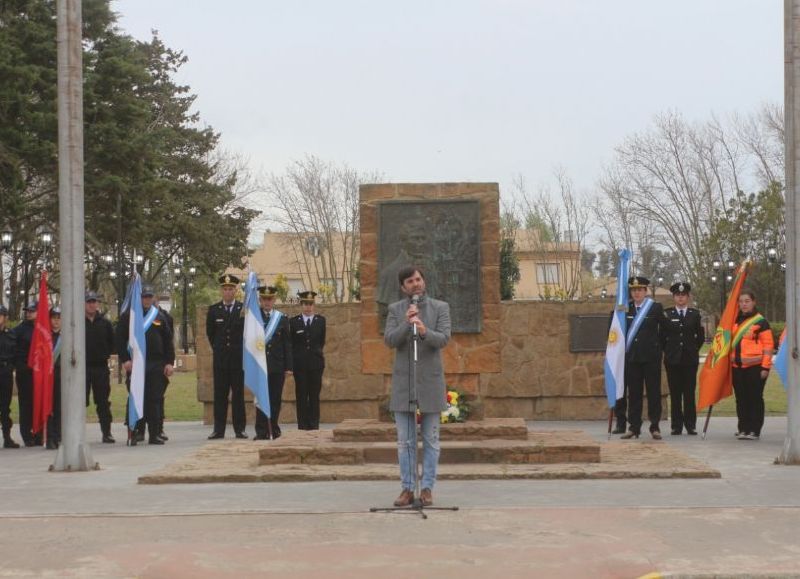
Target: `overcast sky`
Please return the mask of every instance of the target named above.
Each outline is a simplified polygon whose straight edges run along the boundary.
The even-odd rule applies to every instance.
[[[113,0],[123,30],[143,40],[155,29],[169,47],[183,50],[189,58],[178,80],[192,86],[203,121],[221,132],[224,146],[249,158],[253,169],[280,173],[289,162],[308,153],[363,170],[378,170],[393,182],[444,181],[498,181],[505,192],[515,174],[523,174],[532,186],[549,180],[555,166],[563,166],[581,191],[591,191],[602,166],[624,136],[647,128],[655,114],[668,110],[680,111],[689,119],[707,119],[710,114],[749,113],[765,102],[783,101],[783,2],[779,0],[399,0],[393,2],[377,0]]]

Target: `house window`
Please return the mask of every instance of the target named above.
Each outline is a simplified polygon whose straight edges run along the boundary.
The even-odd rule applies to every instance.
[[[305,290],[304,284],[302,279],[288,278],[287,283],[289,288],[288,295],[289,298],[296,298],[297,292]]]
[[[542,263],[536,265],[537,281],[540,284],[560,284],[559,275],[559,270],[558,263]]]

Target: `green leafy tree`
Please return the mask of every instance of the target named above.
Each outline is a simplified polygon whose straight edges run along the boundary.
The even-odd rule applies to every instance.
[[[711,265],[715,259],[733,260],[737,265],[747,258],[753,261],[745,284],[756,292],[759,309],[771,320],[782,321],[785,315],[785,278],[779,263],[785,254],[785,244],[784,197],[781,183],[773,182],[770,186],[756,193],[747,194],[740,192],[729,200],[726,210],[720,211],[705,241],[707,269],[706,275],[696,281],[696,297],[699,303],[711,311],[720,311],[722,302],[721,281],[713,283]],[[769,248],[775,248],[778,258],[776,264],[769,261]],[[725,275],[725,271],[717,273],[718,278]],[[731,284],[726,284],[728,290]]]
[[[118,30],[109,0],[83,0],[84,32],[85,203],[87,251],[95,255],[110,253],[121,246],[135,248],[149,259],[144,275],[154,281],[178,252],[191,256],[200,269],[213,272],[238,264],[245,252],[250,223],[257,213],[242,203],[243,168],[219,150],[220,135],[202,124],[199,113],[191,111],[195,98],[188,87],[176,84],[175,77],[187,58],[180,52],[166,47],[156,35],[147,42],[136,41]],[[42,225],[57,230],[57,149],[55,3],[47,0],[9,0],[0,2],[0,207],[0,227],[10,227],[19,240]],[[12,283],[19,279],[20,260],[15,254]]]

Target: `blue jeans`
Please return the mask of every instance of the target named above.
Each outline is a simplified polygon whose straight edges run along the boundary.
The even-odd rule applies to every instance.
[[[414,444],[414,431],[416,424],[414,413],[410,412],[394,412],[397,431],[398,456],[401,475],[402,489],[414,491],[414,474],[416,466],[416,448]],[[436,479],[436,474],[440,451],[439,439],[440,421],[440,412],[422,414],[423,466],[421,484],[420,488],[433,489]]]

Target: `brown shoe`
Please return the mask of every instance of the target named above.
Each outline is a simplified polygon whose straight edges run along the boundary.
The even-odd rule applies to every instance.
[[[657,431],[651,431],[651,435],[654,440],[662,440],[662,436],[660,432],[660,431],[655,430]]]
[[[420,496],[420,501],[423,506],[429,506],[433,505],[432,493],[431,489],[426,488],[421,491]]]
[[[403,507],[411,505],[413,503],[414,497],[413,492],[410,490],[404,489],[398,497],[394,502],[394,507]]]

